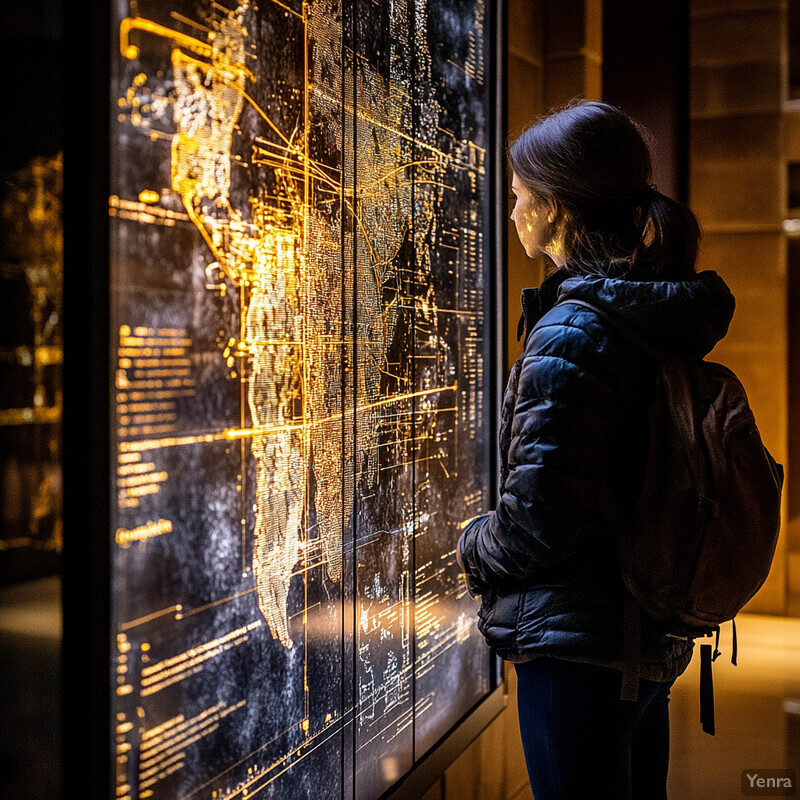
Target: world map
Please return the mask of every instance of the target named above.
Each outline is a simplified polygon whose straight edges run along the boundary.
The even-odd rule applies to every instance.
[[[489,508],[492,435],[490,409],[492,328],[488,320],[488,227],[486,29],[484,3],[451,0],[232,2],[132,1],[120,8],[113,82],[111,233],[116,435],[114,589],[117,797],[318,797],[321,781],[331,797],[377,798],[393,785],[496,684],[490,655],[474,626],[475,607],[460,578],[453,551],[464,522]]]

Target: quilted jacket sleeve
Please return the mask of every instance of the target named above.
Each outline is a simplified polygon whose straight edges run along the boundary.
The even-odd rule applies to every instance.
[[[491,588],[511,591],[529,587],[551,566],[566,561],[613,525],[614,506],[609,485],[613,436],[618,428],[618,385],[614,365],[621,354],[609,352],[610,344],[601,325],[592,313],[556,306],[533,330],[523,357],[512,414],[507,477],[495,511],[469,522],[459,542],[467,583],[476,594]]]

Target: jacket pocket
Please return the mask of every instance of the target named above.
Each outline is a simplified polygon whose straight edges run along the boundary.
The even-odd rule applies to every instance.
[[[516,592],[504,594],[492,589],[483,594],[480,608],[478,612],[478,628],[490,646],[498,650],[507,651],[513,650],[515,646],[518,617],[522,594]]]

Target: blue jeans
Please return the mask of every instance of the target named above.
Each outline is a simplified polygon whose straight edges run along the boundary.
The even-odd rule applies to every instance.
[[[638,701],[620,701],[621,672],[614,669],[544,657],[516,665],[520,730],[529,778],[535,800],[666,800],[666,784],[669,756],[669,727],[668,706],[671,684],[640,680]]]

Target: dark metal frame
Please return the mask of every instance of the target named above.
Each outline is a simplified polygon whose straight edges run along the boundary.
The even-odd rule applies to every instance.
[[[63,632],[63,731],[64,797],[73,793],[90,800],[114,797],[113,755],[116,745],[112,709],[110,566],[112,405],[110,355],[109,219],[108,214],[111,101],[109,73],[113,43],[109,0],[88,0],[79,14],[65,14],[66,61],[63,87],[65,103],[80,104],[81,118],[66,127],[64,169],[65,286],[64,291],[64,391],[63,433],[64,473]],[[496,101],[486,163],[492,175],[489,202],[492,216],[490,235],[485,238],[485,256],[495,268],[488,306],[493,316],[488,327],[496,344],[489,367],[496,390],[491,398],[491,419],[499,420],[500,390],[505,378],[506,279],[505,172],[503,161],[506,120],[506,33],[505,0],[486,0],[490,42],[489,74],[495,79],[489,95]],[[507,705],[499,660],[492,654],[492,684],[498,686],[454,727],[383,797],[387,800],[417,800]],[[494,495],[499,472],[495,447],[491,448],[490,485]]]
[[[111,727],[110,608],[110,444],[111,420],[109,350],[109,239],[108,232],[110,87],[108,77],[111,53],[110,4],[101,0],[89,0],[78,13],[65,13],[64,104],[80,105],[80,119],[69,114],[70,124],[65,126],[64,185],[64,399],[63,422],[64,539],[63,560],[63,734],[64,794],[96,799],[113,797],[110,753],[115,744],[108,735]]]

